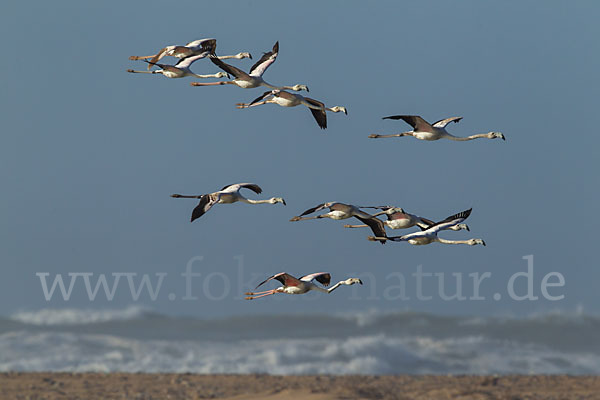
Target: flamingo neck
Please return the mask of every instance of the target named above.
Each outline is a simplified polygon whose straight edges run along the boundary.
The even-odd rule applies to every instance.
[[[490,134],[486,133],[476,134],[465,137],[458,137],[445,132],[445,137],[450,140],[459,141],[467,141],[479,138],[488,138]]]
[[[249,204],[260,204],[271,203],[272,201],[271,199],[259,200],[255,200],[243,198],[239,200]]]

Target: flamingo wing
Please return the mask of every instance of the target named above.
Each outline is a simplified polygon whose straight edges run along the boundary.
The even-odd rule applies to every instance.
[[[376,237],[386,237],[387,235],[385,229],[384,223],[376,217],[371,217],[367,218],[360,216],[355,215],[355,217],[365,224],[368,225]],[[380,240],[380,243],[385,244],[385,240]]]
[[[155,56],[151,58],[149,63],[148,66],[148,70],[150,69],[152,65],[156,65],[156,63],[166,55],[169,51],[173,49],[173,46],[168,46],[163,48],[155,55]]]
[[[255,77],[259,77],[263,75],[263,74],[271,64],[275,61],[278,54],[279,46],[278,41],[277,41],[270,52],[264,53],[260,60],[259,60],[251,67],[250,71],[250,75]]]
[[[250,105],[254,104],[262,100],[271,95],[273,95],[272,91],[267,91],[262,94],[262,95],[255,99],[250,103]]]
[[[201,39],[190,42],[183,46],[193,50],[197,52],[205,52],[214,53],[216,49],[216,39],[212,38],[208,38],[206,39]]]
[[[252,183],[239,183],[235,184],[227,185],[220,190],[222,191],[228,191],[233,192],[237,191],[241,188],[246,188],[251,190],[258,194],[262,193],[262,189],[256,184]]]
[[[203,195],[200,200],[198,205],[194,209],[191,218],[191,222],[199,218],[203,215],[217,202],[216,199],[209,195]]]
[[[447,218],[432,225],[427,228],[427,231],[431,231],[438,232],[460,223],[467,219],[471,213],[472,209],[473,208],[466,210],[448,217]]]
[[[434,127],[439,128],[443,128],[447,126],[448,124],[452,122],[457,123],[461,120],[462,120],[462,117],[452,117],[444,119],[443,119],[436,122],[431,125]]]
[[[198,60],[206,57],[209,53],[204,52],[200,54],[196,54],[192,52],[190,55],[180,59],[175,66],[181,68],[187,68],[193,63]]]
[[[309,109],[312,114],[318,125],[322,129],[327,129],[327,118],[325,109],[323,103],[313,99],[304,97],[304,100],[308,103],[319,108],[317,109],[309,107]]]
[[[304,276],[300,278],[300,280],[305,282],[309,282],[313,280],[316,280],[324,286],[328,286],[329,285],[331,280],[331,276],[330,273],[324,272],[320,272],[316,273],[310,274]]]
[[[300,216],[304,216],[308,214],[310,214],[323,209],[326,208],[326,204],[328,203],[323,203],[321,204],[316,206],[303,212]]]
[[[299,286],[303,283],[300,280],[284,272],[283,272],[276,274],[268,278],[256,286],[256,288],[257,288],[269,281],[273,279],[275,279],[279,281],[285,286]]]
[[[249,75],[243,71],[231,65],[225,63],[221,60],[215,56],[211,55],[209,57],[212,62],[220,68],[229,74],[234,76],[235,78],[244,79],[249,79]]]
[[[423,227],[421,224],[417,224],[422,231],[424,231],[430,228],[436,224],[434,221],[421,217],[419,217],[421,223],[425,224],[426,226],[427,227]]]
[[[432,131],[432,126],[420,116],[408,115],[397,115],[393,116],[384,117],[381,119],[387,119],[398,120],[400,119],[412,126],[415,131]]]
[[[141,60],[145,62],[149,65],[149,69],[151,66],[155,66],[159,67],[164,70],[168,69],[170,66],[171,68],[174,67],[169,65],[157,63],[152,61],[143,60]]]

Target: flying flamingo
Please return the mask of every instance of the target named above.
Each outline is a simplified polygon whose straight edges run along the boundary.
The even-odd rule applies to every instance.
[[[203,54],[202,58],[215,53],[216,49],[216,39],[210,38],[193,41],[182,46],[180,45],[170,45],[165,47],[155,54],[148,56],[130,56],[129,60],[145,60],[150,59],[150,63],[148,65],[148,69],[150,69],[152,65],[156,63],[165,56],[172,56],[178,58],[184,58]],[[235,55],[223,56],[218,56],[219,59],[229,59],[233,58],[238,59],[248,58],[252,59],[251,53],[245,52],[241,52]]]
[[[270,103],[277,104],[284,107],[293,107],[299,105],[304,105],[308,107],[317,123],[321,129],[327,129],[327,120],[326,111],[337,113],[338,112],[344,112],[347,116],[347,111],[345,107],[339,106],[335,106],[330,108],[326,107],[322,102],[297,94],[290,93],[279,89],[269,91],[265,92],[259,97],[254,100],[250,103],[240,103],[236,104],[238,109],[253,107]]]
[[[386,237],[385,227],[382,221],[363,211],[357,206],[336,202],[326,202],[305,211],[299,216],[294,217],[290,220],[291,222],[303,220],[327,218],[338,220],[348,219],[349,218],[354,217],[370,227],[374,234],[378,237]],[[304,217],[304,216],[324,209],[327,208],[331,211],[324,214],[308,217]],[[384,239],[378,239],[382,244],[386,243]]]
[[[304,90],[309,92],[307,85],[298,85],[277,87],[268,83],[262,79],[262,76],[269,66],[274,63],[278,54],[279,46],[277,41],[271,51],[264,54],[259,61],[252,66],[249,73],[247,73],[235,67],[225,63],[216,57],[209,56],[212,62],[229,74],[233,75],[235,79],[227,81],[205,83],[197,82],[191,82],[191,86],[210,86],[230,84],[234,84],[242,88],[255,88],[261,86],[265,86],[271,89],[287,89],[297,91]]]
[[[415,226],[426,229],[436,223],[431,220],[412,214],[405,212],[401,207],[381,206],[376,207],[362,207],[365,208],[374,208],[383,210],[372,215],[377,216],[384,214],[387,216],[387,220],[383,221],[386,226],[392,229],[406,229]],[[451,230],[458,231],[462,229],[469,231],[469,227],[465,224],[457,224],[446,229]],[[344,228],[356,228],[367,227],[367,225],[350,225],[346,224]]]
[[[237,202],[242,202],[250,204],[272,204],[281,203],[286,206],[285,200],[280,197],[273,197],[269,199],[261,200],[254,200],[248,199],[239,193],[240,189],[245,188],[252,190],[257,194],[261,194],[262,190],[258,185],[251,183],[239,183],[237,184],[227,185],[219,191],[208,194],[200,195],[190,195],[172,194],[171,197],[176,198],[189,198],[200,199],[199,203],[193,210],[191,218],[191,222],[205,214],[214,204],[229,204]]]
[[[202,54],[184,58],[183,58],[177,62],[174,66],[170,65],[162,64],[144,60],[142,60],[150,65],[155,65],[161,68],[156,70],[148,71],[139,71],[128,68],[127,72],[134,73],[161,74],[168,78],[182,78],[188,76],[199,78],[215,78],[230,77],[226,73],[219,71],[217,74],[201,75],[193,73],[190,69],[191,64],[200,59],[206,57]]]
[[[331,293],[341,285],[346,285],[363,284],[361,280],[357,278],[351,278],[337,283],[328,289],[323,288],[311,282],[315,280],[325,286],[330,284],[331,277],[330,273],[322,272],[306,275],[298,279],[284,272],[281,272],[270,277],[259,284],[256,288],[273,279],[280,281],[284,286],[271,290],[260,292],[246,292],[246,301],[279,293],[294,294],[303,294],[312,291],[317,291],[325,293]]]
[[[382,138],[393,137],[412,136],[418,139],[423,140],[432,141],[444,138],[456,141],[465,141],[480,138],[487,138],[491,139],[500,138],[505,140],[504,134],[497,132],[491,132],[479,134],[475,134],[467,137],[456,137],[447,132],[445,128],[450,122],[458,123],[463,117],[454,117],[448,118],[438,121],[433,124],[430,124],[419,116],[409,115],[398,115],[394,116],[383,117],[383,119],[391,119],[396,120],[401,119],[413,127],[413,131],[404,132],[397,134],[385,134],[387,135],[373,134],[369,135],[369,138]]]
[[[405,241],[414,245],[424,245],[436,242],[447,244],[459,244],[476,245],[480,244],[486,246],[485,242],[481,239],[457,240],[448,240],[440,238],[437,236],[440,231],[463,222],[471,213],[472,209],[470,209],[451,216],[441,221],[434,224],[422,231],[408,234],[402,236],[388,237],[379,237],[369,236],[368,240],[373,241],[390,240],[398,242]]]

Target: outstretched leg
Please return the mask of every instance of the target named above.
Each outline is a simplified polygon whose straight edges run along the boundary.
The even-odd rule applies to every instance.
[[[322,214],[324,215],[320,215],[309,217],[305,217],[297,216],[290,219],[290,222],[305,220],[316,219],[324,218],[328,218],[329,217],[328,214]]]
[[[256,103],[250,104],[252,103],[237,103],[236,106],[239,109],[247,108],[252,107],[258,106],[270,103],[275,103],[275,101],[271,100],[264,100],[266,101],[261,101]]]
[[[397,137],[408,136],[412,136],[412,132],[402,132],[404,133],[394,134],[384,134],[386,135],[378,134],[372,134],[367,137],[371,138],[386,138]]]
[[[137,73],[154,74],[161,73],[162,70],[143,71],[140,71],[131,69],[127,69],[127,72],[132,73]]]
[[[270,290],[263,291],[257,292],[246,292],[245,295],[249,296],[260,295],[265,293],[269,293],[273,291],[272,289]]]
[[[220,85],[233,84],[233,81],[222,81],[218,82],[191,82],[190,85],[193,86],[215,86]]]
[[[270,295],[276,294],[277,292],[277,290],[270,290],[272,291],[268,291],[267,293],[254,296],[250,296],[245,298],[246,300],[250,300],[259,298],[264,297]]]
[[[198,199],[202,198],[203,195],[185,195],[177,194],[173,194],[169,196],[173,198],[189,198]]]
[[[343,226],[345,227],[343,228],[359,228],[368,227],[368,225],[353,225],[347,224]]]

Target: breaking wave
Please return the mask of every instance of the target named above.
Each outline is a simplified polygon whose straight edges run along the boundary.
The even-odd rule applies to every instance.
[[[411,312],[388,314],[369,313],[349,316],[295,315],[291,324],[282,324],[279,316],[238,317],[210,320],[182,317],[168,317],[135,306],[120,311],[42,310],[31,313],[22,312],[0,320],[0,371],[96,371],[305,374],[600,374],[600,319],[580,313],[572,314],[555,313],[521,318],[447,317]]]

